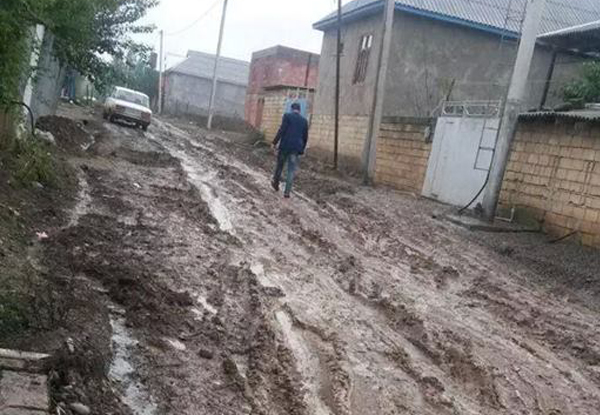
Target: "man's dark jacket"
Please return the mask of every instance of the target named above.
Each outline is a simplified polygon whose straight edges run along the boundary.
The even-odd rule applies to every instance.
[[[284,153],[290,153],[303,154],[305,150],[308,140],[308,122],[303,116],[295,112],[285,114],[280,128],[273,143],[276,146],[280,141],[279,149]]]

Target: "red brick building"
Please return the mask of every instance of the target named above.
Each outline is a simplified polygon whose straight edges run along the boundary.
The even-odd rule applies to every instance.
[[[285,100],[291,93],[296,97],[305,97],[309,100],[317,85],[318,75],[319,55],[304,51],[281,46],[277,46],[256,52],[252,56],[245,106],[245,120],[258,129],[265,129],[263,119],[267,112],[278,112],[281,105],[279,119],[283,113]],[[265,108],[270,103],[278,108]],[[276,114],[269,114],[273,118],[278,118]]]

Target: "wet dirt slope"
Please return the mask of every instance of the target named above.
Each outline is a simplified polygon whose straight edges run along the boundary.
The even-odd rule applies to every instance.
[[[568,298],[552,294],[531,280],[531,269],[508,259],[447,224],[431,219],[435,205],[385,191],[360,187],[352,182],[325,176],[307,167],[301,174],[299,193],[286,203],[268,187],[267,154],[231,134],[212,133],[158,120],[148,133],[106,124],[106,131],[89,150],[94,156],[79,161],[88,200],[75,225],[61,238],[63,260],[73,264],[75,272],[100,283],[123,313],[124,323],[137,342],[130,348],[135,377],[156,408],[143,408],[133,403],[133,413],[182,414],[507,414],[597,414],[600,403],[600,334],[597,310],[574,294]]]

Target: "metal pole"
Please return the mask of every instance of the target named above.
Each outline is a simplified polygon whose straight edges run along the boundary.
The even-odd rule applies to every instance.
[[[393,27],[395,6],[395,0],[386,0],[383,18],[383,25],[381,33],[382,40],[380,44],[372,106],[370,115],[368,132],[365,143],[363,159],[364,179],[364,183],[369,183],[374,175],[376,160],[377,144],[377,140],[382,117],[386,79],[393,31]]]
[[[342,26],[342,0],[338,0],[337,25],[337,40],[336,63],[336,75],[335,98],[335,114],[334,137],[334,157],[333,161],[334,169],[338,169],[339,136],[339,124],[340,102],[340,87],[342,42],[342,36],[341,32]]]
[[[158,113],[162,115],[163,107],[163,87],[164,83],[163,72],[163,66],[164,58],[163,60],[164,52],[164,31],[160,29],[160,43],[159,66],[159,80],[158,103]]]
[[[216,95],[217,83],[217,74],[220,57],[225,24],[228,0],[224,0],[223,10],[222,15],[219,36],[215,61],[213,75],[213,82],[212,86],[208,112],[207,129],[212,129],[212,124],[214,108],[213,108]]]
[[[516,132],[519,114],[522,110],[525,97],[527,82],[530,71],[541,21],[545,10],[546,0],[528,0],[522,34],[515,64],[502,119],[490,172],[490,179],[484,194],[483,205],[485,218],[491,221],[495,218],[506,167],[509,159],[512,141]]]
[[[558,55],[558,52],[555,48],[552,53],[552,57],[550,67],[547,76],[542,97],[539,108],[540,111],[542,111],[546,105],[550,88],[551,86],[556,64],[557,59]]]

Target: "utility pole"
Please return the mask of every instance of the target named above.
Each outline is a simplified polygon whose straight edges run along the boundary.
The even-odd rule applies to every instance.
[[[395,0],[386,0],[383,18],[383,25],[381,33],[381,42],[379,50],[375,83],[372,106],[369,121],[369,125],[363,155],[364,183],[370,183],[374,175],[376,159],[377,145],[377,140],[382,118],[386,79],[388,68],[393,28],[395,5]]]
[[[160,43],[159,66],[159,80],[158,103],[158,113],[162,115],[163,107],[163,96],[164,80],[163,76],[164,50],[164,31],[160,29]]]
[[[212,129],[212,124],[214,109],[214,103],[216,95],[217,83],[217,74],[218,68],[221,52],[222,43],[227,10],[228,0],[224,0],[219,36],[215,61],[213,75],[213,81],[209,105],[207,125],[207,129]]]
[[[489,182],[484,194],[483,205],[485,218],[492,222],[495,218],[506,167],[510,154],[511,145],[515,134],[519,115],[522,110],[529,75],[540,25],[545,10],[546,0],[527,0],[527,6],[519,48],[507,97],[490,172]]]
[[[341,64],[342,42],[342,0],[338,0],[337,23],[337,42],[336,65],[336,75],[335,98],[335,115],[334,138],[334,158],[333,163],[336,170],[338,169],[339,136],[340,96],[340,80]]]

